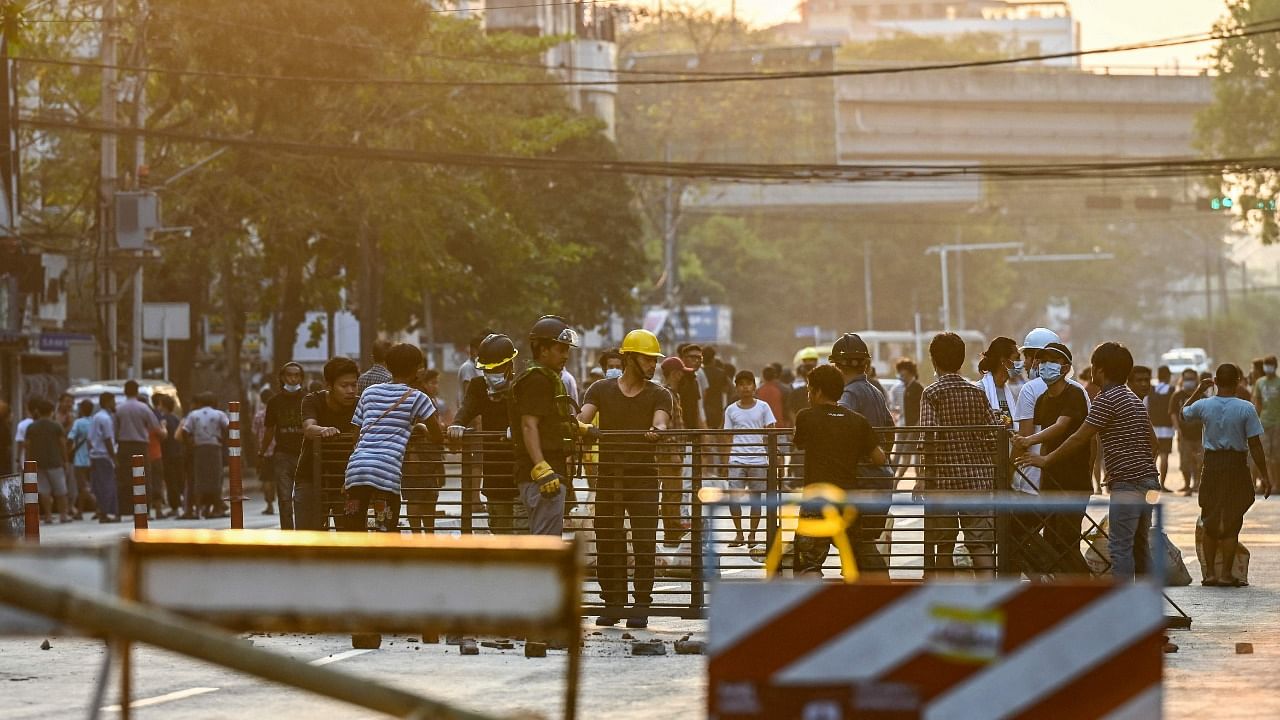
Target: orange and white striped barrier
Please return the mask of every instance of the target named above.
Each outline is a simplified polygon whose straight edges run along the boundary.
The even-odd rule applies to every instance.
[[[40,509],[37,474],[38,470],[37,461],[27,460],[24,463],[22,485],[24,501],[24,540],[33,543],[40,543]]]
[[[244,529],[243,501],[245,500],[243,489],[242,470],[240,404],[237,400],[228,403],[229,414],[228,443],[229,495],[231,525],[231,529]]]
[[[1117,585],[1107,583],[1041,584],[1001,581],[984,583],[879,584],[767,583],[720,583],[713,595],[709,632],[709,717],[713,719],[792,718],[1156,718],[1161,717],[1164,619],[1160,588],[1145,583]]]
[[[150,512],[147,494],[146,459],[143,455],[132,455],[131,459],[132,485],[132,503],[134,523],[134,530],[148,529],[149,513]]]

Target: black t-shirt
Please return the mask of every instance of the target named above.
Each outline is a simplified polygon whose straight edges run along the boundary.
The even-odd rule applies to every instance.
[[[1054,451],[1082,426],[1088,413],[1088,402],[1084,390],[1068,382],[1062,393],[1056,397],[1051,397],[1047,391],[1037,399],[1033,420],[1038,427],[1046,428],[1054,424],[1063,416],[1070,417],[1067,433],[1059,440],[1042,444],[1041,454],[1045,455]],[[1092,490],[1090,448],[1087,444],[1078,451],[1056,462],[1041,476],[1042,490],[1052,490],[1076,492],[1088,492]]]
[[[1188,442],[1197,445],[1202,442],[1203,434],[1203,423],[1198,420],[1188,420],[1184,418],[1181,422],[1181,434],[1184,442]],[[1170,412],[1180,412],[1186,402],[1194,392],[1180,389],[1170,398]]]
[[[1171,399],[1173,393],[1172,386],[1167,386],[1167,392],[1161,393],[1157,392],[1159,386],[1155,385],[1146,399],[1150,419],[1153,427],[1169,427],[1173,425],[1173,420],[1170,413]]]
[[[295,393],[281,392],[268,400],[264,423],[264,427],[274,427],[275,452],[294,455],[301,453],[303,441],[302,424],[302,409],[303,393],[300,391]]]
[[[64,432],[61,425],[52,419],[47,418],[34,421],[27,429],[25,437],[26,449],[26,458],[37,462],[39,469],[44,470],[54,469],[63,467],[65,460],[65,454],[63,442]]]
[[[605,464],[656,464],[656,445],[644,440],[643,434],[652,428],[655,411],[662,410],[670,415],[672,408],[672,397],[668,390],[650,380],[646,382],[638,394],[633,397],[628,396],[620,389],[618,379],[605,379],[596,382],[588,389],[584,404],[596,406],[599,416],[599,428],[603,431],[635,431],[635,435],[627,435],[604,437],[600,443],[600,463]]]
[[[787,412],[793,415],[798,415],[801,411],[809,408],[808,389],[806,384],[801,386],[792,388],[788,394],[786,400],[785,405]]]
[[[695,373],[686,373],[678,386],[679,399],[684,423],[687,428],[698,428],[699,408],[701,401],[701,393]]]
[[[545,458],[562,458],[568,455],[559,425],[562,421],[556,400],[557,386],[550,377],[540,371],[533,371],[518,379],[512,391],[509,414],[509,421],[516,454],[518,459],[527,464],[532,461],[524,444],[521,417],[527,415],[539,418],[539,434],[540,446]]]
[[[916,380],[914,380],[904,388],[904,399],[903,403],[904,423],[906,426],[913,427],[919,425],[921,403],[923,392],[923,386]]]
[[[355,438],[355,427],[352,421],[354,405],[336,410],[330,407],[328,401],[329,390],[323,390],[306,395],[302,401],[300,411],[302,420],[313,419],[321,427],[337,427],[342,435],[321,440],[322,454],[322,468],[326,477],[338,479],[336,485],[341,486],[345,473],[347,462],[353,449]],[[296,477],[299,482],[310,482],[312,477],[314,450],[312,438],[304,438]]]
[[[838,405],[823,405],[802,410],[797,416],[793,444],[805,452],[804,484],[831,483],[845,489],[855,489],[859,464],[865,462],[870,454],[878,445],[875,432],[868,420],[860,414]]]
[[[704,364],[703,371],[706,377],[708,386],[703,397],[703,404],[708,425],[718,427],[722,423],[725,406],[725,395],[729,380],[722,366],[718,364],[708,365]]]
[[[461,408],[453,420],[455,424],[470,427],[477,418],[481,421],[481,431],[490,431],[505,432],[511,425],[508,403],[504,398],[494,399],[488,394],[488,386],[483,379],[478,378],[467,383]]]

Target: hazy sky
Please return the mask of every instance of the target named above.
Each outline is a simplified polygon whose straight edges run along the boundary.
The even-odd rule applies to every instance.
[[[1151,39],[1206,32],[1221,14],[1225,3],[1221,0],[1069,0],[1076,21],[1081,25],[1082,49],[1088,49],[1147,41]],[[1086,64],[1158,66],[1171,66],[1176,62],[1184,66],[1201,64],[1199,57],[1206,53],[1210,45],[1202,44],[1087,58]],[[758,25],[775,23],[798,18],[797,2],[790,0],[736,0],[737,12],[745,21]],[[728,13],[733,0],[674,0],[678,4],[689,4]],[[660,0],[632,0],[639,4],[658,5]]]

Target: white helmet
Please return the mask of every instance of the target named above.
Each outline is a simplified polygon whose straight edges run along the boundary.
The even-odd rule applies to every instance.
[[[1022,346],[1021,351],[1025,351],[1029,349],[1042,349],[1051,343],[1060,343],[1061,339],[1056,333],[1046,328],[1038,327],[1028,333]]]

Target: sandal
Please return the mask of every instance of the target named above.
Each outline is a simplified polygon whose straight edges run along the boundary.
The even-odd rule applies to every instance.
[[[1223,585],[1218,579],[1210,577],[1202,580],[1201,585],[1207,587],[1219,587]]]
[[[1220,584],[1225,587],[1231,587],[1240,588],[1249,587],[1249,583],[1247,581],[1239,579],[1233,577],[1229,580],[1224,581],[1220,581]]]

